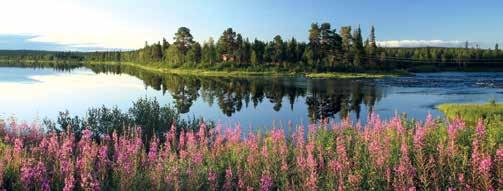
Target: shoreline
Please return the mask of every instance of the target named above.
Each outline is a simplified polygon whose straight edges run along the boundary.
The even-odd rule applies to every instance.
[[[49,67],[70,65],[73,64],[79,64],[83,66],[88,65],[124,65],[138,68],[139,69],[165,74],[187,75],[192,76],[217,77],[258,77],[256,76],[265,77],[293,77],[297,76],[315,79],[360,79],[381,78],[407,76],[412,76],[415,74],[403,71],[381,72],[300,72],[266,71],[227,70],[220,70],[200,69],[196,68],[192,69],[184,68],[172,68],[153,65],[145,65],[129,62],[106,62],[84,61],[70,61],[66,60],[62,61],[32,60],[0,60],[0,66],[17,65],[29,67],[32,66],[36,66],[36,64],[48,64]]]
[[[90,65],[124,65],[153,72],[165,74],[171,74],[192,76],[213,77],[303,77],[313,79],[371,79],[397,77],[409,76],[413,76],[417,73],[459,72],[502,72],[503,70],[496,68],[489,71],[487,69],[477,68],[469,68],[461,70],[454,70],[450,68],[446,68],[441,70],[431,71],[425,71],[411,72],[403,70],[385,71],[352,72],[299,72],[277,71],[252,71],[245,69],[223,70],[216,70],[200,68],[171,68],[167,66],[162,66],[155,64],[141,64],[130,62],[120,62],[110,61],[104,62],[72,60],[59,60],[55,61],[45,60],[0,60],[0,66],[41,67],[69,66],[70,67]]]

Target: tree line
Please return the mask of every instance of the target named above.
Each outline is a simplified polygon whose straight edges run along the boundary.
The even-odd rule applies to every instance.
[[[219,70],[226,69],[239,69],[259,71],[272,70],[278,70],[304,72],[337,71],[358,71],[399,69],[412,70],[455,68],[455,69],[475,67],[503,67],[503,55],[497,43],[493,49],[483,49],[479,47],[469,47],[467,42],[465,47],[455,48],[430,47],[418,48],[389,48],[377,46],[375,27],[371,27],[370,32],[364,40],[360,27],[343,26],[338,31],[329,23],[312,23],[308,31],[308,42],[299,41],[295,38],[285,39],[278,34],[271,41],[249,40],[231,28],[226,29],[216,41],[212,37],[201,43],[195,41],[190,29],[186,27],[180,27],[175,34],[171,43],[164,38],[158,42],[150,44],[146,42],[143,48],[130,51],[67,52],[29,51],[0,51],[0,60],[51,60],[94,61],[101,62],[105,61],[128,62],[163,66],[167,67],[202,68]]]
[[[116,52],[95,52],[87,58],[94,61],[123,61],[147,64],[158,64],[170,67],[203,68],[221,69],[230,68],[245,68],[257,70],[266,70],[272,68],[294,71],[347,71],[372,70],[403,69],[420,68],[425,66],[441,68],[466,68],[472,66],[502,66],[503,54],[496,43],[495,49],[482,49],[478,47],[468,47],[468,42],[465,48],[446,48],[436,47],[414,48],[394,48],[378,47],[374,27],[370,27],[370,34],[364,39],[360,27],[343,26],[338,31],[329,23],[312,23],[308,32],[308,42],[300,42],[294,38],[286,39],[277,34],[271,41],[249,40],[231,28],[225,29],[217,41],[211,38],[201,44],[195,41],[189,28],[180,27],[174,35],[172,45],[165,39],[159,42],[151,44],[145,43],[145,47],[134,51]]]
[[[47,61],[83,61],[86,56],[90,56],[90,54],[94,54],[96,53],[73,52],[52,51],[32,50],[0,50],[0,61],[12,61],[21,60],[38,61],[42,60]]]
[[[464,48],[443,48],[435,47],[413,48],[382,48],[381,56],[376,59],[385,62],[391,67],[397,67],[406,68],[414,70],[438,70],[444,68],[499,68],[503,67],[503,54],[496,43],[494,49],[485,49],[469,47],[467,42]]]
[[[171,45],[166,39],[152,44],[145,43],[145,47],[139,50],[122,52],[96,52],[87,58],[94,61],[124,61],[142,63],[155,63],[162,64],[172,67],[193,67],[216,68],[228,67],[253,68],[275,67],[299,70],[312,70],[321,71],[338,69],[379,68],[377,61],[366,57],[377,57],[378,49],[376,44],[375,31],[373,26],[368,39],[363,41],[360,26],[353,30],[350,26],[342,27],[339,34],[329,23],[318,24],[314,22],[309,31],[309,42],[300,42],[293,38],[286,40],[278,34],[270,41],[263,41],[256,39],[251,41],[247,38],[243,38],[241,34],[228,27],[216,42],[212,37],[202,44],[194,41],[190,29],[181,26],[175,34]]]

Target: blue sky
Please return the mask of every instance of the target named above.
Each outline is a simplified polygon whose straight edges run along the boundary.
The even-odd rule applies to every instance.
[[[306,41],[308,28],[311,22],[329,22],[337,28],[344,25],[361,26],[366,37],[370,25],[375,25],[378,39],[382,45],[391,46],[461,46],[466,41],[477,43],[484,47],[493,47],[496,42],[503,43],[503,13],[500,9],[503,5],[503,1],[489,0],[365,0],[225,0],[206,1],[186,0],[182,1],[168,0],[104,0],[44,0],[10,0],[1,3],[0,18],[5,21],[0,31],[0,49],[98,50],[119,48],[130,49],[142,47],[145,41],[154,42],[166,37],[169,41],[178,27],[185,26],[190,28],[196,40],[203,41],[211,37],[218,38],[225,28],[232,27],[246,37],[267,40],[278,34],[286,38],[294,37]]]

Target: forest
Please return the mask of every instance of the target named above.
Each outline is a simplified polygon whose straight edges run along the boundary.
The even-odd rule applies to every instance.
[[[377,47],[375,27],[370,27],[370,34],[364,39],[360,27],[343,26],[338,31],[329,23],[312,23],[308,32],[308,42],[299,41],[294,38],[286,39],[277,34],[271,41],[263,41],[258,39],[250,40],[231,28],[225,29],[216,42],[212,37],[201,43],[195,41],[190,29],[181,26],[175,34],[171,43],[164,38],[160,42],[151,43],[145,42],[144,48],[128,51],[67,52],[33,51],[0,51],[0,60],[32,60],[65,61],[112,62],[128,62],[145,65],[153,65],[171,68],[198,68],[214,70],[280,71],[299,72],[331,72],[335,71],[350,72],[404,70],[415,72],[420,71],[434,71],[446,69],[457,70],[472,68],[503,68],[503,54],[496,43],[494,49],[483,49],[478,46],[468,47],[468,41],[464,47],[455,48],[439,47],[398,48]]]

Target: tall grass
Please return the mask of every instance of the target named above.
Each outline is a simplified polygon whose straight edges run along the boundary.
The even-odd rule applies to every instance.
[[[442,104],[437,106],[440,111],[444,112],[447,117],[452,119],[456,117],[460,117],[469,122],[476,123],[480,117],[489,120],[492,122],[503,122],[503,103],[496,103],[494,100],[489,103],[485,104]]]
[[[365,126],[344,121],[340,123],[324,123],[306,127],[298,126],[290,136],[281,129],[273,129],[265,133],[242,132],[240,126],[226,128],[221,125],[211,129],[202,124],[198,130],[182,130],[178,136],[173,128],[165,134],[163,144],[157,136],[149,142],[142,141],[140,128],[131,128],[121,135],[114,133],[110,136],[105,134],[97,141],[90,130],[84,129],[78,141],[71,129],[62,133],[45,133],[36,125],[17,124],[10,120],[8,129],[1,123],[0,164],[0,188],[8,190],[237,190],[415,190],[488,190],[501,189],[503,182],[503,150],[501,138],[494,135],[496,126],[485,126],[482,121],[473,126],[468,126],[458,118],[448,122],[435,121],[428,117],[423,123],[404,121],[397,117],[389,121],[382,122],[376,115],[372,115]]]

